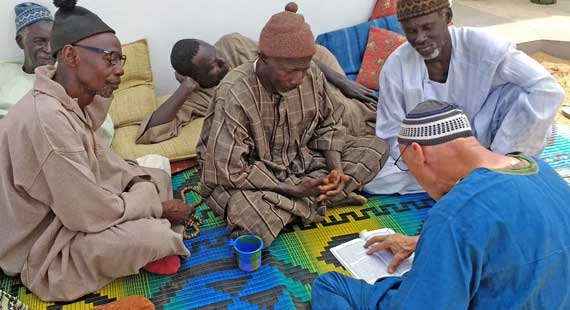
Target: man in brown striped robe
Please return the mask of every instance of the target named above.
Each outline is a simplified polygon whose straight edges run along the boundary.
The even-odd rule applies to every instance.
[[[254,61],[248,62],[229,72],[216,90],[213,103],[208,110],[198,147],[198,155],[202,170],[203,196],[210,208],[224,217],[234,234],[253,233],[263,238],[265,247],[269,246],[284,226],[297,217],[310,222],[320,221],[325,214],[326,206],[356,198],[360,204],[366,199],[353,193],[376,175],[386,160],[388,146],[375,136],[353,137],[347,134],[346,129],[342,124],[343,106],[334,103],[335,97],[330,95],[331,89],[324,75],[311,59],[315,52],[315,45],[312,33],[301,15],[288,11],[273,16],[262,31],[259,45],[261,56]]]
[[[172,49],[171,62],[174,69],[178,72],[177,77],[180,81],[180,85],[173,95],[156,110],[148,114],[142,122],[136,140],[136,144],[148,144],[161,142],[177,136],[182,128],[197,118],[204,117],[212,101],[216,87],[228,71],[256,58],[259,52],[258,43],[238,33],[232,33],[222,37],[213,46],[203,41],[194,39],[185,39],[178,41]],[[343,122],[352,135],[375,135],[376,111],[377,97],[372,95],[373,91],[357,83],[347,79],[338,61],[332,53],[323,46],[317,45],[316,52],[313,59],[324,72],[331,87],[331,95],[337,98],[336,102],[346,107],[343,117]]]

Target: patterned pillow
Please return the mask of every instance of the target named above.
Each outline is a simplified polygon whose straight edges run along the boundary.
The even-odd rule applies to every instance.
[[[371,16],[370,15],[369,21],[372,20],[379,18],[386,17],[392,15],[394,15],[398,12],[396,11],[397,7],[398,0],[377,0]]]
[[[336,57],[347,77],[354,79],[357,75],[361,66],[362,60],[366,47],[369,31],[372,26],[383,28],[395,32],[403,34],[401,27],[395,16],[388,16],[388,17],[376,19],[368,22],[326,33],[317,36],[316,42],[325,47]]]
[[[379,90],[379,76],[383,65],[390,54],[406,41],[405,37],[399,34],[383,29],[375,27],[371,27],[369,34],[368,42],[360,70],[357,79],[358,82],[367,87],[375,90]]]

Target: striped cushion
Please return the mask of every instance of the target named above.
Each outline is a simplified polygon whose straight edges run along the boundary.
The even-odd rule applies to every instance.
[[[355,79],[359,72],[361,66],[362,60],[368,41],[368,35],[370,27],[374,26],[392,31],[400,34],[404,34],[402,29],[395,15],[384,17],[350,27],[322,34],[316,37],[316,43],[324,46],[334,54],[337,58],[346,75],[351,79]]]

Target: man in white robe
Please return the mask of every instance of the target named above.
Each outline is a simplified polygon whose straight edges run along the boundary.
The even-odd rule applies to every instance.
[[[540,154],[545,146],[549,130],[564,97],[563,91],[546,69],[510,43],[482,30],[464,27],[447,27],[453,17],[449,0],[403,0],[398,3],[398,16],[408,40],[390,56],[383,67],[380,79],[380,93],[377,112],[376,135],[390,144],[391,157],[375,179],[364,188],[367,192],[379,194],[422,192],[415,179],[407,170],[404,164],[394,165],[400,155],[396,139],[401,119],[419,103],[429,99],[457,103],[468,117],[473,129],[474,135],[483,146],[497,153],[504,154],[519,152],[534,156]]]

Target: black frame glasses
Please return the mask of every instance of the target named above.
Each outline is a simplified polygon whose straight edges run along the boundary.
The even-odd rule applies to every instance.
[[[409,146],[409,145],[410,144],[406,145],[398,157],[394,162],[394,164],[399,170],[404,171],[409,171],[409,169],[402,160],[402,156],[405,152]],[[400,165],[397,164],[400,163]]]
[[[107,57],[105,57],[109,62],[112,66],[119,64],[120,64],[123,68],[125,64],[127,59],[127,56],[114,51],[105,50],[100,48],[83,45],[75,43],[74,43],[70,45],[81,48],[94,52],[102,54],[103,54]]]

